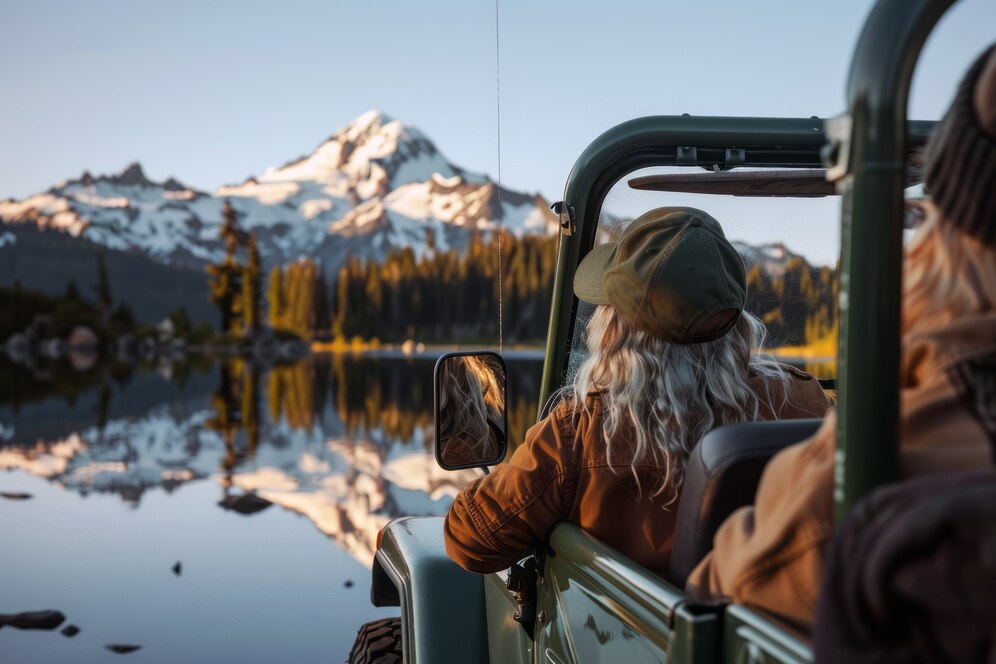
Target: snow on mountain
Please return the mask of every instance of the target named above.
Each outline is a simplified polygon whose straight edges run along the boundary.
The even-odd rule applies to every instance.
[[[137,506],[147,491],[171,491],[184,484],[212,479],[220,484],[225,494],[253,493],[289,511],[304,515],[321,531],[365,565],[372,564],[377,532],[394,517],[405,515],[435,516],[444,514],[456,493],[479,474],[474,469],[451,472],[440,469],[425,445],[424,432],[416,432],[409,441],[392,440],[376,430],[357,437],[325,435],[319,428],[308,430],[295,429],[283,421],[262,426],[263,445],[233,467],[229,466],[229,451],[222,436],[205,425],[213,414],[209,409],[178,413],[169,407],[157,407],[140,416],[109,420],[102,430],[90,427],[51,439],[0,445],[0,470],[17,470],[49,480],[65,489],[83,494],[115,494]]]
[[[780,277],[784,275],[787,266],[792,260],[797,258],[805,260],[802,256],[793,252],[780,242],[753,245],[734,239],[731,243],[741,255],[749,268],[754,265],[759,265],[769,276]]]
[[[333,270],[348,255],[379,258],[392,249],[409,245],[420,255],[428,250],[427,239],[431,233],[440,249],[463,247],[473,230],[489,232],[497,228],[500,199],[502,226],[515,234],[555,232],[557,223],[544,198],[499,188],[486,175],[472,173],[450,163],[424,133],[374,110],[363,114],[325,140],[312,153],[238,184],[222,186],[211,195],[171,178],[164,182],[151,181],[136,162],[118,174],[95,177],[88,172],[26,199],[0,201],[0,220],[6,224],[31,223],[43,228],[56,228],[117,250],[143,252],[166,264],[198,265],[219,259],[224,249],[218,238],[223,202],[230,199],[242,227],[255,233],[264,261],[281,262],[309,254]]]

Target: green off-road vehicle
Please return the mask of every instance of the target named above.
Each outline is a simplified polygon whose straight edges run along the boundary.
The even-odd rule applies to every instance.
[[[953,0],[880,0],[871,11],[856,47],[846,92],[847,112],[832,119],[653,116],[628,121],[602,134],[580,156],[567,182],[563,201],[555,206],[561,220],[561,235],[540,400],[545,405],[585,350],[580,333],[591,309],[573,296],[572,281],[579,262],[596,242],[612,236],[625,216],[607,208],[614,204],[638,213],[663,204],[685,204],[691,194],[710,196],[710,201],[776,206],[795,201],[777,214],[814,227],[819,221],[805,217],[807,201],[839,215],[841,246],[839,293],[839,386],[838,417],[837,513],[842,517],[859,498],[896,477],[899,404],[900,275],[904,221],[904,191],[910,184],[908,164],[914,151],[922,147],[934,123],[906,121],[909,82],[924,40]],[[734,509],[752,503],[761,470],[776,450],[810,436],[819,421],[798,420],[741,424],[717,429],[701,441],[690,460],[682,490],[671,570],[666,578],[653,574],[570,523],[560,522],[531,556],[502,574],[477,575],[460,570],[444,553],[441,518],[398,518],[382,531],[372,571],[372,603],[400,607],[401,617],[363,625],[351,656],[351,662],[550,662],[801,662],[813,659],[808,637],[747,606],[698,606],[682,590],[689,571],[710,550],[715,529]],[[487,467],[504,457],[504,418],[500,413],[489,425],[502,448],[489,459],[466,460],[458,466]],[[487,363],[502,381],[504,365],[492,354]],[[463,361],[461,355],[441,357],[436,378],[448,362]],[[673,198],[645,202],[648,191]],[[713,212],[709,202],[697,205]]]

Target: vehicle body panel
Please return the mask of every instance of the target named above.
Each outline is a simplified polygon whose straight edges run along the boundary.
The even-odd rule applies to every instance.
[[[450,560],[445,551],[443,536],[443,519],[438,517],[402,517],[392,521],[384,530],[375,562],[396,585],[401,608],[402,644],[405,662],[424,664],[439,662],[488,662],[488,635],[482,575],[465,571]]]
[[[533,642],[523,626],[515,621],[513,617],[518,607],[511,593],[506,587],[506,576],[503,572],[484,576],[484,588],[487,608],[489,652],[491,662],[513,664],[529,664],[532,660]]]
[[[533,662],[624,662],[634,664],[673,660],[685,662],[714,662],[719,653],[720,613],[718,608],[694,606],[684,592],[585,532],[574,524],[563,521],[550,532],[539,583]]]
[[[786,664],[801,664],[813,662],[813,656],[807,639],[797,631],[786,625],[742,606],[733,605],[727,608],[724,616],[723,643],[723,662],[730,663],[768,664],[778,662]]]
[[[535,646],[537,654],[553,654],[561,662],[598,662],[623,661],[634,664],[664,661],[670,648],[670,629],[674,607],[684,600],[684,595],[648,571],[568,522],[563,522],[552,530],[542,573],[543,583],[539,582]]]

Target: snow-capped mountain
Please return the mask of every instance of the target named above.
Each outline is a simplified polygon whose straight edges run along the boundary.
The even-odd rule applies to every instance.
[[[144,253],[165,264],[196,266],[219,259],[224,250],[219,235],[222,205],[229,199],[237,213],[240,227],[255,233],[264,261],[276,263],[307,255],[320,260],[327,269],[335,269],[345,256],[380,257],[392,249],[407,245],[418,253],[425,252],[430,235],[439,249],[462,247],[472,230],[491,231],[497,227],[501,200],[501,225],[515,234],[555,231],[557,223],[544,198],[500,188],[485,175],[472,173],[450,163],[423,132],[371,110],[336,132],[309,154],[236,185],[225,185],[210,194],[171,178],[162,183],[149,180],[137,162],[115,175],[92,176],[89,172],[25,199],[0,201],[0,221],[7,224],[32,224],[42,228],[56,228],[112,249]]]
[[[806,259],[802,256],[792,251],[781,242],[767,243],[756,245],[737,240],[730,241],[744,259],[748,267],[760,265],[764,272],[773,277],[782,277],[789,263],[795,259]]]

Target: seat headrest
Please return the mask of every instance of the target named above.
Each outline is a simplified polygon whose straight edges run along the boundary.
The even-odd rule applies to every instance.
[[[724,520],[737,509],[753,503],[757,487],[765,465],[779,450],[812,436],[821,424],[820,418],[739,423],[720,427],[707,434],[693,450],[687,464],[679,503],[668,577],[673,583],[683,587],[690,573],[712,548],[714,535]]]

